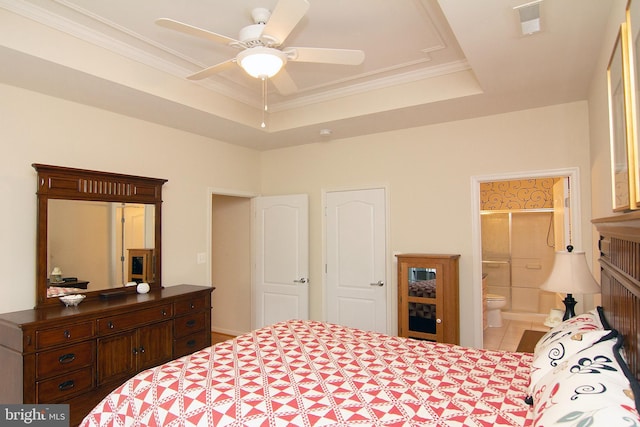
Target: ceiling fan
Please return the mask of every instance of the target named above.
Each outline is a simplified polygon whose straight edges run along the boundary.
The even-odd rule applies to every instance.
[[[253,77],[264,80],[270,79],[278,91],[284,95],[295,93],[298,87],[283,67],[288,62],[303,62],[348,65],[360,65],[364,59],[364,52],[359,50],[300,47],[283,47],[282,45],[293,29],[305,15],[310,6],[307,0],[279,0],[272,13],[264,8],[257,8],[252,11],[253,24],[240,29],[238,40],[229,37],[167,18],[159,18],[155,23],[161,26],[230,46],[241,50],[236,57],[209,67],[187,77],[192,80],[204,79],[237,64]]]

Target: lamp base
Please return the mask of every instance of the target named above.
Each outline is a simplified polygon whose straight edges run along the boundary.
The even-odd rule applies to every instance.
[[[566,298],[563,301],[564,304],[566,309],[563,317],[563,321],[567,320],[575,316],[575,313],[574,308],[577,302],[572,296],[572,294],[567,294]]]

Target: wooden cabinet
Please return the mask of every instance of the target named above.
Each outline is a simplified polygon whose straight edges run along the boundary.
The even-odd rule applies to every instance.
[[[128,249],[128,255],[129,259],[128,264],[128,281],[140,283],[140,282],[153,283],[154,279],[153,264],[153,249]]]
[[[132,293],[106,300],[88,299],[77,307],[52,306],[31,310],[0,314],[0,375],[6,385],[0,391],[0,403],[70,403],[71,415],[70,425],[76,425],[107,393],[137,372],[211,345],[211,292],[215,288],[181,285],[156,290],[143,295]]]
[[[98,385],[100,386],[114,381],[119,382],[130,377],[135,373],[154,366],[172,359],[172,341],[173,337],[171,321],[167,320],[138,327],[134,329],[128,329],[123,332],[98,338],[97,343],[97,359]],[[112,320],[117,322],[117,318]]]
[[[459,344],[459,255],[405,254],[398,254],[397,258],[398,262],[398,332],[399,336],[456,344]]]

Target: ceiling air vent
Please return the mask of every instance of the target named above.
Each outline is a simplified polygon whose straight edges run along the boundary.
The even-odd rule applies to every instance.
[[[538,0],[530,2],[514,7],[513,9],[518,11],[520,22],[522,35],[529,35],[541,31],[540,6],[543,0]]]

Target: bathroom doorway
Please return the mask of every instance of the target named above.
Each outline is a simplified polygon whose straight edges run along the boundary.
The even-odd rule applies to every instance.
[[[505,302],[502,313],[506,325],[513,324],[529,325],[524,329],[531,329],[532,324],[542,324],[552,308],[562,305],[558,295],[539,290],[539,286],[545,281],[552,267],[556,250],[563,250],[568,242],[580,248],[580,214],[578,169],[562,169],[500,176],[480,177],[473,178],[477,222],[474,231],[474,282],[478,284],[476,294],[478,306],[482,312],[483,322],[479,322],[476,336],[482,337],[483,345],[486,340],[485,332],[495,328],[486,328],[486,314],[484,300],[487,293],[504,296]],[[512,334],[511,340],[517,340],[516,335],[521,332],[505,328],[504,332]],[[493,337],[496,331],[490,331]]]
[[[570,225],[565,226],[565,222],[569,215],[570,190],[567,177],[559,176],[516,180],[484,182],[480,184],[480,202],[482,257],[482,270],[487,294],[503,296],[506,301],[501,313],[504,319],[539,321],[556,305],[556,295],[539,289],[550,273],[554,262],[555,250],[561,250],[569,236],[565,236],[565,230],[570,230]]]

